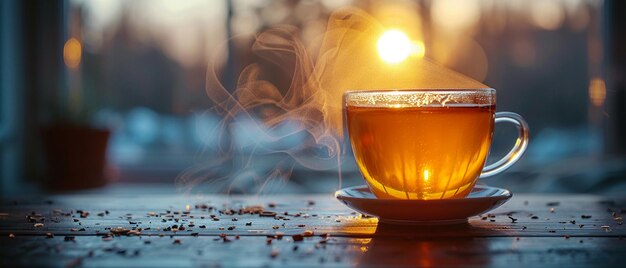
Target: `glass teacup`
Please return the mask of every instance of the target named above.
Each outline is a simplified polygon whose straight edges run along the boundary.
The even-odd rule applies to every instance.
[[[509,112],[495,112],[496,98],[496,90],[489,88],[483,89],[462,89],[438,90],[430,89],[351,91],[344,94],[346,124],[356,161],[365,179],[373,193],[379,198],[428,200],[433,199],[464,198],[470,193],[478,179],[495,175],[503,171],[520,159],[528,144],[529,137],[527,124],[520,115]],[[494,163],[485,167],[485,162],[491,146],[494,124],[500,122],[508,122],[516,125],[519,133],[516,143],[508,154]]]

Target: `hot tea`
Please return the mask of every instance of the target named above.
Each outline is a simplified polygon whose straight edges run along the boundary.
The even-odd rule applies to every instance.
[[[346,106],[348,129],[357,163],[362,171],[365,178],[376,195],[383,198],[424,199],[456,198],[466,196],[473,187],[475,180],[481,172],[490,148],[495,105],[452,105],[442,107],[366,107]]]
[[[429,199],[463,198],[471,192],[478,178],[491,176],[503,171],[520,158],[528,143],[528,131],[526,123],[519,115],[508,112],[495,113],[495,90],[489,88],[481,89],[455,90],[410,90],[352,91],[345,94],[345,108],[346,124],[356,161],[372,192],[379,198],[430,200]],[[498,122],[508,122],[517,125],[520,134],[514,147],[504,158],[486,167],[485,162],[490,148],[494,126]]]

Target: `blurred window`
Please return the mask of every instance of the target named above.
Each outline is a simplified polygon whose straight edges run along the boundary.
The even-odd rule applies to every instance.
[[[70,0],[69,33],[83,44],[83,59],[76,75],[71,77],[84,97],[83,104],[91,108],[93,122],[108,126],[114,130],[109,152],[111,162],[119,169],[123,180],[171,180],[181,170],[191,165],[199,150],[216,147],[216,136],[212,131],[221,119],[208,110],[211,106],[204,87],[207,63],[225,66],[229,55],[237,59],[235,69],[224,68],[222,76],[235,78],[243,65],[251,61],[249,53],[250,39],[241,39],[229,48],[228,36],[249,36],[275,24],[290,24],[298,27],[302,40],[309,45],[324,30],[326,21],[333,10],[346,5],[353,5],[369,11],[378,18],[394,21],[394,12],[412,12],[414,25],[424,32],[426,56],[497,89],[498,93],[498,109],[518,112],[526,118],[531,126],[532,138],[527,157],[517,167],[537,170],[549,163],[580,157],[588,157],[601,153],[601,128],[606,90],[601,74],[600,1],[586,0],[554,1],[484,1],[478,0],[456,1],[449,0],[408,2],[404,1],[238,1],[98,0]],[[492,157],[503,154],[510,144],[504,129],[496,132]]]

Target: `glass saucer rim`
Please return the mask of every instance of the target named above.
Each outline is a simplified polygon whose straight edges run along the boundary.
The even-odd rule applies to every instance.
[[[482,183],[480,184],[476,184],[469,195],[465,198],[443,199],[420,200],[398,199],[386,199],[361,197],[357,197],[345,194],[348,191],[353,190],[352,191],[365,188],[370,193],[374,196],[367,184],[360,185],[342,188],[342,189],[335,191],[334,195],[337,200],[347,200],[362,201],[366,200],[378,203],[392,203],[415,204],[435,204],[439,203],[443,204],[456,203],[479,202],[483,202],[491,199],[495,201],[506,199],[510,199],[513,195],[512,191],[508,189],[487,185]],[[486,196],[471,197],[471,195],[477,188],[486,189],[496,189],[498,194],[494,195]]]

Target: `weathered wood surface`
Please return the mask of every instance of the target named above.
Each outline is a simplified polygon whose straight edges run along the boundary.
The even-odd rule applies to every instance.
[[[409,265],[432,266],[465,264],[481,266],[517,264],[522,265],[619,265],[620,257],[626,253],[626,231],[621,218],[626,208],[626,197],[603,197],[587,195],[516,195],[509,202],[490,214],[471,218],[465,225],[435,227],[431,226],[398,226],[378,224],[378,219],[363,217],[344,206],[329,195],[271,196],[252,197],[151,195],[145,196],[64,195],[1,201],[0,206],[1,267],[34,265],[39,266],[164,266],[298,266]],[[311,231],[314,235],[295,242],[306,232]],[[118,234],[110,237],[112,228]],[[265,214],[259,215],[261,207]]]
[[[286,239],[274,240],[268,246],[265,237],[247,236],[225,243],[212,237],[169,237],[123,236],[107,241],[91,236],[77,236],[74,242],[67,242],[59,236],[49,239],[39,236],[34,237],[18,236],[12,240],[5,236],[0,239],[4,251],[0,263],[1,267],[34,266],[72,267],[81,264],[86,267],[175,267],[179,266],[214,267],[249,267],[253,266],[276,267],[309,267],[324,266],[335,267],[358,266],[388,266],[433,267],[480,266],[547,267],[553,266],[570,267],[590,266],[595,267],[623,267],[623,257],[626,252],[626,241],[611,237],[578,238],[542,237],[525,238],[503,237],[428,239],[370,238],[355,238],[341,237],[331,238],[324,244],[320,244],[321,238],[315,237],[297,243]],[[172,244],[175,239],[180,239],[180,244]]]

